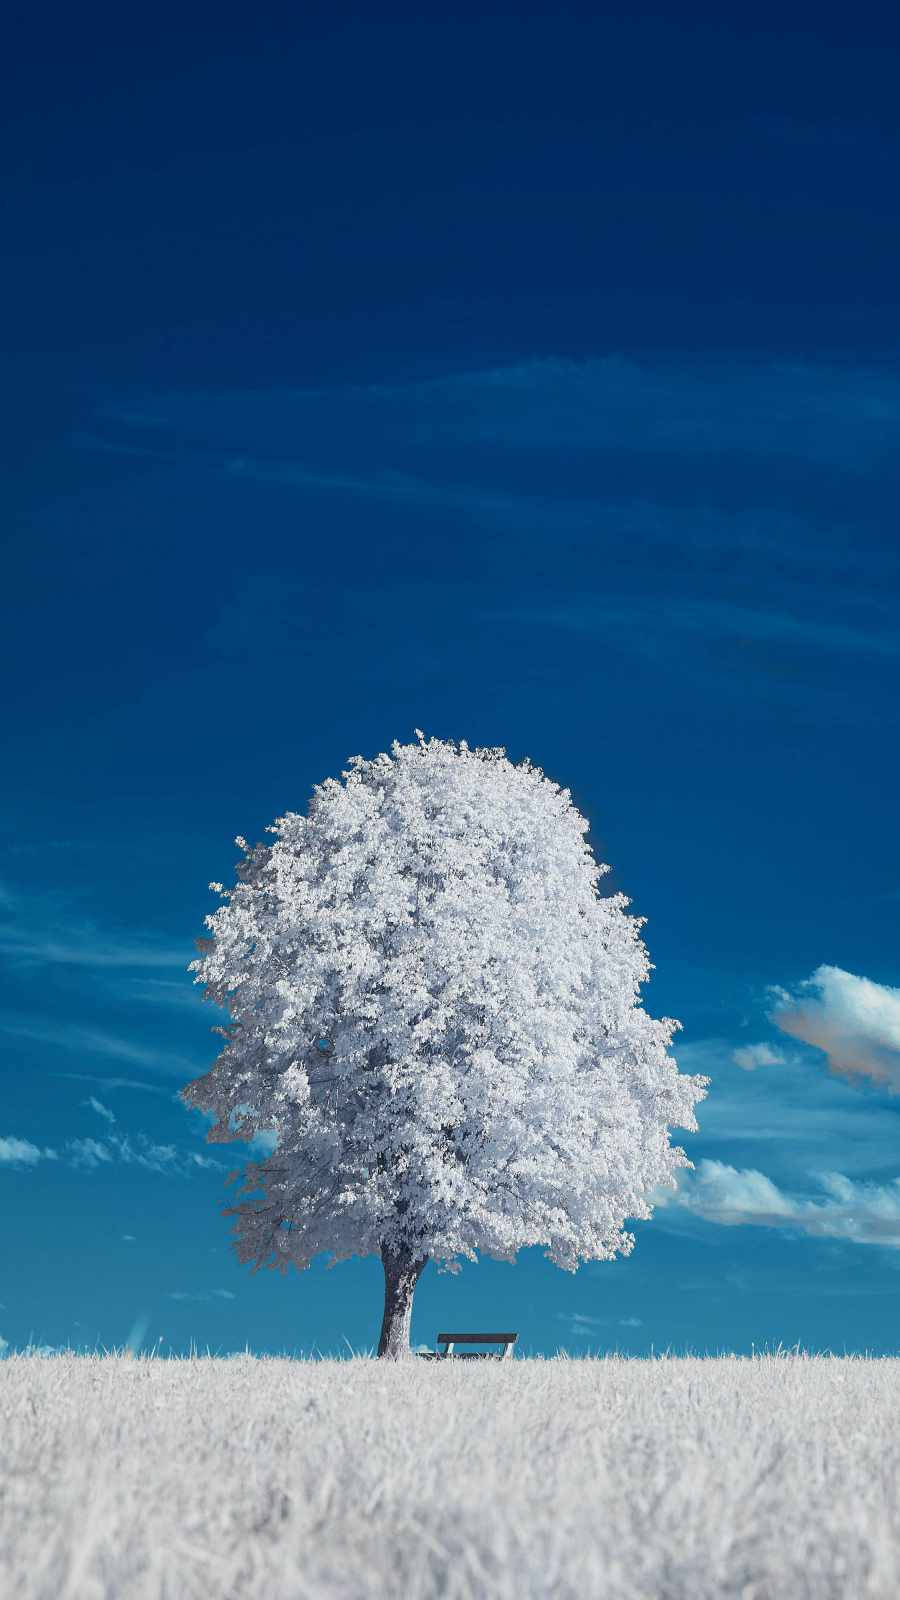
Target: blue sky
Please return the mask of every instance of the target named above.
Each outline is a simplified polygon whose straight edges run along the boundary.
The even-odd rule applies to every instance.
[[[0,1205],[4,1214],[0,1346],[85,1344],[341,1352],[376,1343],[383,1281],[376,1259],[282,1277],[238,1267],[229,1246],[225,1180],[247,1148],[211,1146],[176,1092],[215,1059],[214,1014],[186,974],[216,880],[233,881],[236,833],[255,840],[278,813],[305,807],[315,782],[422,730],[527,755],[574,794],[611,888],[629,893],[655,967],[643,1003],[685,1024],[673,1047],[683,1070],[711,1076],[696,1134],[676,1133],[696,1168],[637,1235],[631,1258],[562,1274],[537,1251],[420,1280],[413,1342],[452,1324],[518,1327],[522,1350],[748,1349],[768,1343],[895,1354],[900,1266],[900,852],[897,835],[900,420],[897,21],[885,15],[683,7],[677,21],[639,3],[627,9],[424,11],[336,7],[160,22],[151,38],[120,14],[15,24],[17,75],[5,108],[7,455],[2,483],[5,778],[0,806]]]

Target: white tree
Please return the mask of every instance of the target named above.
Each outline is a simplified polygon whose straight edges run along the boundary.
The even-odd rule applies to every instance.
[[[680,1074],[667,1049],[679,1021],[653,1019],[639,1006],[638,989],[652,970],[626,895],[598,896],[599,865],[583,837],[589,826],[563,790],[527,759],[513,766],[503,750],[429,739],[416,729],[418,742],[368,760],[354,756],[342,778],[316,785],[306,816],[288,812],[269,828],[275,843],[243,849],[234,889],[212,884],[224,902],[206,921],[212,937],[198,941],[195,981],[231,1014],[223,1049],[211,1070],[181,1091],[185,1102],[216,1117],[206,1137],[216,1143],[273,1131],[278,1145],[267,1158],[247,1164],[239,1194],[262,1196],[229,1207],[238,1259],[279,1269],[304,1268],[323,1250],[338,1261],[378,1253],[385,1271],[385,1302],[378,1354],[394,1358],[407,1354],[414,1287],[429,1258],[451,1273],[479,1251],[514,1263],[518,1249],[546,1244],[546,1256],[562,1269],[630,1253],[635,1241],[622,1222],[653,1215],[647,1197],[657,1185],[676,1187],[675,1169],[694,1165],[668,1139],[667,1124],[697,1130],[693,1109],[710,1079]]]

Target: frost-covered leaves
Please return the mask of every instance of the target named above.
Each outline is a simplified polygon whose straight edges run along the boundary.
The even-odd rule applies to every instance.
[[[213,1142],[275,1130],[279,1146],[269,1158],[248,1168],[241,1194],[254,1196],[233,1207],[238,1257],[286,1269],[327,1249],[336,1261],[379,1251],[382,1243],[412,1245],[453,1271],[479,1250],[513,1262],[519,1249],[544,1243],[553,1262],[573,1272],[581,1259],[608,1259],[633,1247],[624,1219],[651,1215],[646,1196],[690,1162],[667,1138],[669,1125],[696,1129],[694,1109],[709,1080],[680,1074],[668,1050],[677,1021],[651,1019],[638,998],[651,966],[626,896],[599,897],[597,883],[608,868],[596,862],[584,837],[588,825],[564,791],[527,760],[513,766],[501,748],[473,750],[416,733],[418,742],[368,760],[353,756],[342,778],[316,785],[306,816],[286,812],[269,830],[275,842],[243,850],[235,887],[225,890],[193,968],[206,993],[231,1013],[223,1050],[211,1071],[183,1090],[185,1101],[214,1115]]]

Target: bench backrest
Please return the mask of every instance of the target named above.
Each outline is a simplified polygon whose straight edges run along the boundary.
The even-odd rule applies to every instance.
[[[517,1338],[516,1332],[480,1333],[440,1333],[437,1337],[437,1343],[444,1346],[443,1356],[450,1356],[456,1344],[478,1344],[499,1343],[504,1347],[499,1358],[503,1359],[509,1355]]]
[[[514,1332],[482,1333],[474,1333],[446,1332],[437,1334],[437,1343],[455,1342],[464,1343],[515,1343],[518,1334]]]

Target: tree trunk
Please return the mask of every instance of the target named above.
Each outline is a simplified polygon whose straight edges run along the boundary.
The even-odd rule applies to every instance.
[[[377,1354],[378,1358],[400,1359],[411,1354],[409,1341],[413,1298],[417,1282],[429,1258],[416,1256],[410,1247],[393,1251],[383,1246],[381,1252],[385,1275],[385,1298],[383,1320]]]

